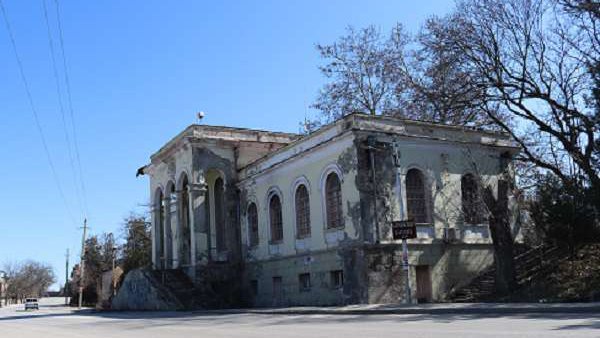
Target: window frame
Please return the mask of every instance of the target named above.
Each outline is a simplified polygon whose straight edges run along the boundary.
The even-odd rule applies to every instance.
[[[284,239],[283,216],[283,205],[281,197],[278,193],[273,192],[269,194],[267,209],[268,207],[269,222],[270,236],[270,240],[269,238],[271,244],[277,244],[282,243]],[[274,216],[272,203],[275,198],[277,198],[279,206],[278,215],[278,219],[274,219]],[[278,220],[278,224],[273,223]],[[276,233],[279,236],[275,237]]]
[[[412,220],[417,224],[431,224],[429,201],[427,193],[427,181],[423,171],[419,168],[413,167],[407,170],[404,177],[406,208],[406,212],[408,220]],[[419,218],[415,217],[415,215],[411,215],[411,207],[415,207],[420,210]],[[416,184],[411,184],[412,182],[411,178],[413,173],[420,182],[420,186],[418,188]],[[416,207],[414,202],[417,203]],[[422,195],[420,196],[414,196],[416,195]]]
[[[311,237],[310,202],[310,192],[306,184],[302,183],[298,183],[294,191],[294,209],[295,213],[296,233],[296,239],[302,239]],[[299,193],[302,189],[305,193],[303,205],[300,205],[299,197]]]
[[[260,242],[260,236],[258,214],[258,207],[255,201],[250,201],[246,209],[246,218],[248,233],[248,243],[249,247],[253,248],[259,246]],[[254,222],[255,223],[251,222],[251,209],[253,209],[255,214],[253,218]]]
[[[480,188],[476,176],[472,173],[468,172],[461,175],[460,185],[461,187],[461,209],[463,216],[463,220],[465,224],[476,225],[485,223],[485,218],[482,207],[482,197]],[[469,185],[465,186],[467,181]],[[470,187],[470,191],[466,190]]]
[[[335,171],[330,171],[325,176],[323,190],[323,194],[325,210],[325,224],[326,230],[339,229],[344,228],[345,224],[343,205],[342,180],[339,174]],[[337,191],[335,196],[330,196],[333,194],[330,190],[330,180],[334,175],[337,180]],[[336,201],[332,201],[335,197]],[[335,219],[331,217],[335,215]],[[335,206],[335,210],[330,210],[334,208]]]

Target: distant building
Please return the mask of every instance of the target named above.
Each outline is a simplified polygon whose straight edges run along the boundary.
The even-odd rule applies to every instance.
[[[8,286],[7,281],[4,275],[0,274],[0,305],[1,305],[5,304],[6,300],[7,292],[7,288]]]
[[[410,219],[417,223],[417,238],[408,241],[412,297],[421,301],[443,301],[451,291],[465,284],[494,261],[486,210],[480,202],[482,184],[506,192],[513,179],[511,158],[518,150],[506,134],[378,116],[351,114],[308,135],[300,135],[227,127],[192,125],[162,147],[142,170],[150,179],[154,269],[180,269],[185,271],[200,289],[210,288],[216,295],[231,302],[240,301],[254,306],[317,305],[401,302],[405,296],[401,242],[392,239],[391,222]],[[515,204],[509,190],[508,198],[510,208]]]
[[[104,271],[100,274],[96,288],[97,294],[97,299],[96,308],[101,309],[110,309],[110,302],[118,287],[119,282],[123,273],[123,269],[118,265],[114,270],[110,270]]]

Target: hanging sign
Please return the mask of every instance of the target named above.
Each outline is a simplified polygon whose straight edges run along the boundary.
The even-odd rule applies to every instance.
[[[392,221],[392,234],[394,240],[401,240],[412,239],[417,237],[416,225],[415,225],[414,221],[408,220],[403,221]]]

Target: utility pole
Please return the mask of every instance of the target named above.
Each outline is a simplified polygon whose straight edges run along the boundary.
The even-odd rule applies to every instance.
[[[65,283],[64,287],[65,299],[65,304],[67,307],[69,303],[68,301],[69,295],[68,291],[69,285],[69,249],[67,249],[66,252],[66,257],[65,276]]]
[[[411,296],[412,294],[411,288],[410,273],[410,268],[408,256],[409,255],[408,248],[407,239],[403,239],[402,242],[402,261],[403,269],[405,273],[405,280],[406,284],[405,289],[406,294],[405,295],[405,299],[407,304],[411,304],[412,302]]]
[[[414,223],[409,220],[397,222],[399,226],[408,225],[408,228],[412,228],[409,236],[405,234],[399,238],[402,239],[402,268],[404,272],[405,283],[405,303],[410,304],[412,303],[412,295],[410,275],[409,254],[407,239],[410,238],[416,238],[416,228]],[[402,190],[400,169],[401,165],[401,157],[400,144],[396,141],[394,141],[391,146],[394,163],[396,170],[396,194],[398,195],[399,211],[399,216],[401,220],[405,220],[404,203],[402,199]],[[393,237],[397,240],[396,235],[393,229]]]
[[[85,249],[86,245],[85,245],[87,229],[87,219],[84,219],[83,233],[82,240],[82,246],[80,264],[80,270],[79,291],[78,308],[81,309],[83,301],[84,278],[85,266]]]
[[[110,247],[111,253],[112,262],[111,279],[112,293],[112,297],[116,297],[116,285],[115,272],[116,264],[117,246],[116,248],[113,232],[108,235],[110,236],[108,241],[111,245],[111,249]]]
[[[112,296],[115,297],[116,295],[116,280],[115,276],[116,258],[117,248],[114,246],[113,245],[112,252]]]

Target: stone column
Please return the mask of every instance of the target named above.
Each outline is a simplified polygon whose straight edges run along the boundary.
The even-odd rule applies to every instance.
[[[171,268],[175,268],[179,267],[178,251],[179,249],[179,222],[178,205],[179,197],[176,192],[169,193],[168,213],[167,219],[169,220],[169,229],[167,233],[170,235],[167,240],[169,244],[167,247],[168,251],[168,256],[169,260],[168,264]]]
[[[169,252],[169,233],[168,228],[170,225],[170,198],[168,195],[164,195],[163,200],[164,207],[163,233],[163,242],[162,244],[163,248],[163,252],[162,259],[160,263],[161,270],[168,268]]]
[[[177,268],[181,268],[186,262],[183,251],[185,246],[183,242],[185,239],[183,228],[183,211],[181,207],[181,201],[183,200],[182,191],[178,189],[175,193],[175,197],[177,201],[175,208],[175,212],[173,216],[175,219],[176,224],[175,239],[176,244],[175,259],[177,263]]]
[[[206,237],[203,233],[205,226],[205,219],[203,211],[205,207],[205,195],[207,191],[204,181],[204,176],[203,175],[194,180],[195,183],[188,184],[190,218],[191,246],[190,250],[191,258],[190,262],[193,268],[193,274],[195,275],[195,269],[197,262],[198,253],[203,253],[206,248]]]
[[[153,269],[157,269],[155,268],[158,267],[157,254],[158,251],[156,247],[156,232],[157,220],[156,209],[153,202],[149,209],[149,210],[151,217],[152,226],[151,227],[151,257]]]

